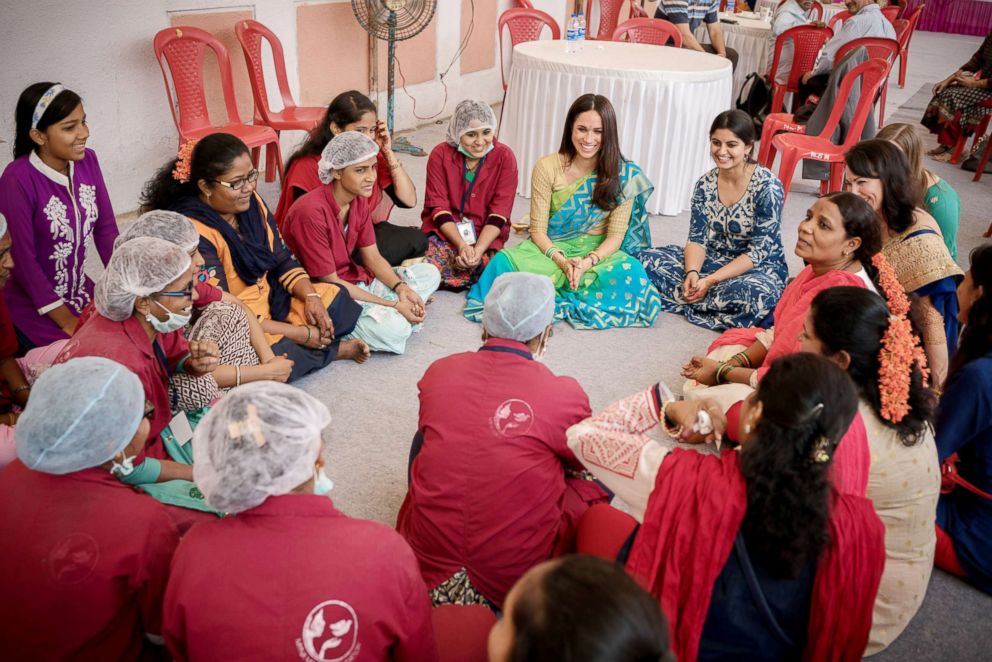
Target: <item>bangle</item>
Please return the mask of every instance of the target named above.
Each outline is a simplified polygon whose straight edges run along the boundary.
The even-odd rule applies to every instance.
[[[306,344],[310,342],[312,338],[312,330],[310,326],[308,325],[304,325],[307,331],[307,337],[304,342],[304,344]]]
[[[662,405],[659,418],[664,431],[670,436],[677,439],[681,434],[683,430],[683,426],[679,425],[675,426],[667,414],[667,406],[673,401],[669,400]]]
[[[736,360],[739,367],[744,367],[750,369],[754,366],[753,365],[749,357],[744,350],[732,356],[731,361]]]
[[[236,371],[236,386],[240,386],[241,384],[241,369],[240,365],[235,365]]]
[[[403,280],[401,279],[390,288],[394,293],[397,292],[399,287],[408,284]]]
[[[555,252],[560,252],[561,250],[556,246],[552,243],[549,248],[544,251],[545,256],[551,259]]]
[[[305,297],[314,297],[319,298],[321,297],[320,293],[314,292],[310,292],[305,295]]]
[[[10,392],[13,394],[16,394],[20,392],[27,391],[31,390],[32,387],[29,385],[25,385],[14,389]]]
[[[600,256],[594,251],[590,251],[586,256],[592,261],[592,266],[596,266],[601,260]]]
[[[687,279],[689,274],[694,273],[699,277],[700,275],[699,271],[695,269],[690,269],[685,271],[685,275]]]
[[[716,373],[716,380],[718,384],[722,384],[726,383],[726,378],[729,374],[736,366],[726,363],[721,362],[718,366]]]

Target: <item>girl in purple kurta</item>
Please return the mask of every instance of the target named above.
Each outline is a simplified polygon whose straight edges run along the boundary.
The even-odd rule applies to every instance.
[[[82,102],[78,95],[58,84],[43,82],[29,86],[20,96],[16,110],[16,135],[13,153],[15,157],[0,177],[0,212],[6,217],[12,238],[15,267],[3,294],[22,344],[28,347],[44,345],[72,336],[80,313],[91,300],[93,283],[83,272],[87,238],[92,235],[101,259],[106,264],[119,230],[95,152],[85,148],[89,134]]]

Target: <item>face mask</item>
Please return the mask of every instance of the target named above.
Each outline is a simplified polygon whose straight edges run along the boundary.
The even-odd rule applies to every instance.
[[[187,325],[191,319],[191,315],[181,315],[170,311],[157,301],[153,302],[168,313],[168,317],[164,322],[149,313],[145,315],[146,319],[157,333],[169,333],[180,329]]]
[[[457,148],[458,152],[471,159],[481,158],[467,151],[460,143]],[[494,146],[491,142],[486,149],[485,153],[482,155],[483,157],[493,150]]]
[[[331,479],[326,474],[322,466],[320,469],[315,467],[314,476],[314,494],[323,496],[328,494],[332,490],[334,485]]]
[[[133,460],[136,456],[129,457],[124,455],[122,460],[119,464],[114,458],[110,473],[118,477],[125,477],[130,475],[134,470]]]

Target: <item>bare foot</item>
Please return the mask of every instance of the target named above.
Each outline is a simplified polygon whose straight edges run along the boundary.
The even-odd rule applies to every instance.
[[[930,158],[935,161],[946,163],[950,162],[952,157],[952,153],[948,149],[948,151],[937,153],[939,154],[930,154]]]
[[[947,152],[951,151],[949,146],[943,145],[939,145],[926,153],[930,156],[937,156]]]
[[[365,362],[370,357],[370,351],[368,345],[363,341],[359,339],[354,339],[341,342],[335,360],[352,360],[360,364]]]

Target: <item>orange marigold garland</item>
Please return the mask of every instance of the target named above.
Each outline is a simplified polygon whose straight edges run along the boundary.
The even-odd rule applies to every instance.
[[[186,183],[190,180],[191,159],[197,140],[193,139],[189,139],[183,143],[178,152],[177,157],[177,161],[172,172],[173,178],[182,183]]]
[[[879,283],[886,297],[890,313],[889,324],[882,338],[880,352],[879,387],[881,399],[881,416],[892,423],[897,424],[910,412],[909,398],[913,362],[918,366],[923,376],[924,384],[928,382],[929,374],[925,353],[909,319],[910,302],[893,269],[880,252],[871,259],[879,274]]]

